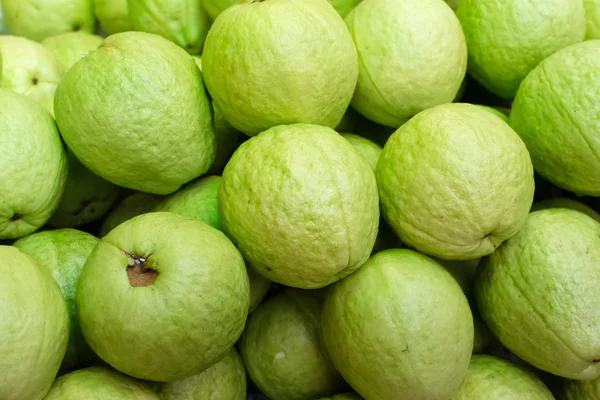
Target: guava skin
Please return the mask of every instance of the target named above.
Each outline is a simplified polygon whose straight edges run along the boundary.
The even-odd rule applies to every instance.
[[[234,5],[220,14],[213,24],[206,39],[202,60],[206,86],[217,108],[232,126],[251,137],[274,126],[298,123],[306,123],[334,127],[340,122],[352,98],[358,75],[358,59],[352,39],[342,19],[330,4],[322,0],[266,0],[246,2]]]
[[[39,267],[46,268],[59,285],[64,298],[67,304],[70,322],[69,341],[66,353],[61,366],[61,372],[65,373],[81,367],[88,366],[90,362],[94,362],[98,359],[86,343],[80,330],[75,303],[75,293],[81,270],[87,258],[98,242],[97,238],[90,234],[72,229],[60,229],[49,231],[39,232],[17,240],[13,245],[24,253],[29,255],[36,262]]]
[[[120,224],[136,216],[153,211],[153,209],[166,197],[147,193],[138,192],[130,195],[122,200],[105,218],[101,225],[98,235],[99,237],[103,237]]]
[[[236,0],[204,0],[203,4],[208,13],[212,20],[215,20],[219,15],[221,13],[231,6],[237,2]],[[343,18],[362,0],[329,0],[329,2],[342,17]]]
[[[591,40],[600,39],[600,3],[596,0],[584,0],[584,5],[586,13],[586,40]]]
[[[243,331],[249,307],[249,283],[244,262],[239,252],[223,233],[203,223],[171,213],[158,212],[141,215],[123,223],[102,238],[84,265],[77,290],[76,300],[81,328],[87,343],[105,361],[116,369],[136,378],[161,382],[180,380],[202,372],[218,362],[233,346]]]
[[[38,266],[32,258],[14,247],[8,246],[0,246],[0,268],[3,278],[0,282],[0,317],[2,321],[0,328],[0,335],[3,339],[0,343],[0,369],[2,376],[0,383],[0,398],[19,400],[42,400],[49,390],[57,373],[66,350],[69,334],[69,322],[66,305],[58,285],[47,270]]]
[[[352,144],[355,149],[369,164],[372,170],[375,172],[377,163],[383,149],[380,146],[368,139],[358,135],[350,133],[341,133],[342,136]]]
[[[205,173],[213,162],[215,154],[215,135],[210,101],[204,87],[201,74],[194,61],[184,50],[160,36],[141,32],[127,32],[109,36],[100,47],[75,64],[66,74],[57,89],[55,99],[56,120],[63,138],[78,159],[93,173],[119,186],[156,194],[168,194],[177,190],[180,186]]]
[[[130,400],[160,400],[159,396],[148,387],[132,378],[111,369],[103,367],[92,367],[81,369],[60,377],[55,381],[44,400],[105,400],[109,399]]]
[[[448,399],[454,394],[466,374],[473,347],[473,321],[468,302],[456,280],[439,264],[432,259],[415,251],[403,249],[392,249],[375,254],[358,271],[333,285],[328,289],[323,308],[322,324],[324,341],[335,366],[349,384],[365,399],[396,400],[401,398],[437,400]]]
[[[109,35],[134,30],[133,24],[129,15],[128,0],[94,0],[94,12],[104,31]]]
[[[533,204],[531,210],[532,212],[549,208],[563,208],[575,210],[583,213],[591,217],[600,223],[600,214],[585,204],[575,200],[567,198],[551,198],[553,199],[544,200],[537,202]]]
[[[49,113],[33,100],[22,95],[5,89],[0,89],[0,162],[0,185],[3,189],[0,195],[0,239],[13,239],[22,237],[37,230],[46,223],[58,206],[67,180],[67,165],[66,152],[53,119]]]
[[[600,223],[585,214],[573,210],[557,208],[532,212],[519,232],[483,261],[478,270],[475,287],[475,294],[481,315],[492,333],[511,351],[525,361],[540,369],[565,378],[587,380],[596,378],[600,373],[600,315],[596,300],[600,295]]]
[[[596,399],[600,398],[600,377],[593,380],[564,380],[559,386],[557,399],[564,400],[579,400]]]
[[[67,71],[78,61],[90,52],[98,48],[104,39],[100,36],[85,32],[78,31],[76,32],[71,32],[49,37],[41,42],[42,45],[54,53],[61,66],[63,74]]]

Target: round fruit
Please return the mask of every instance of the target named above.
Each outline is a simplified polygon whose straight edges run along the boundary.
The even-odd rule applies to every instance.
[[[471,75],[491,92],[506,99],[512,99],[516,94],[520,84],[530,71],[548,56],[565,47],[583,41],[585,34],[585,12],[582,0],[545,0],[541,1],[515,0],[508,2],[501,0],[462,0],[456,13],[462,25],[466,39],[469,57],[468,70]]]
[[[148,387],[132,378],[107,368],[101,367],[93,367],[82,369],[60,377],[55,381],[44,400],[69,400],[73,399],[100,400],[114,399],[149,400],[159,400],[159,397]]]
[[[277,125],[300,123],[308,123],[333,127],[337,126],[345,112],[355,89],[358,72],[357,54],[350,35],[342,19],[325,0],[246,0],[232,6],[219,16],[211,28],[206,40],[203,56],[203,67],[206,84],[216,106],[226,119],[237,129],[251,136]]]
[[[102,223],[99,232],[99,237],[103,237],[120,224],[136,216],[150,212],[165,198],[165,197],[156,195],[140,192],[131,195],[122,200],[106,217]]]
[[[66,354],[62,362],[61,370],[66,373],[97,359],[86,343],[80,330],[75,303],[75,294],[81,270],[87,258],[98,243],[98,239],[87,233],[71,229],[62,229],[35,233],[15,242],[14,246],[30,256],[39,266],[47,269],[58,284],[67,304],[70,321],[69,341]]]
[[[59,368],[67,347],[69,323],[66,305],[57,284],[47,270],[36,265],[34,260],[14,247],[0,246],[0,272],[3,278],[0,282],[0,318],[3,322],[0,326],[0,351],[2,355],[0,387],[0,398],[7,399],[41,400],[49,390]]]
[[[203,223],[174,214],[161,212],[144,214],[119,225],[103,238],[87,260],[81,275],[76,299],[81,328],[88,344],[105,361],[116,369],[137,378],[163,382],[183,379],[202,372],[213,365],[227,353],[238,339],[244,327],[249,305],[249,283],[243,259],[233,244],[219,231]]]
[[[531,213],[521,230],[487,258],[483,260],[478,272],[475,289],[479,309],[483,318],[494,335],[511,351],[524,360],[541,369],[556,375],[572,379],[592,379],[600,375],[600,313],[596,299],[600,298],[600,223],[580,212],[566,209],[548,209]]]
[[[553,55],[545,60],[526,77],[521,86],[514,102],[510,118],[511,125],[527,145],[536,171],[545,178],[560,187],[581,195],[600,196],[600,116],[597,111],[595,96],[600,90],[600,41],[594,40],[571,46]]]
[[[524,400],[554,400],[553,395],[541,380],[532,373],[521,367],[504,360],[488,355],[474,355],[470,363],[467,375],[456,394],[452,398],[452,400],[490,399],[507,400],[517,399]]]
[[[600,2],[597,0],[584,0],[584,5],[586,13],[586,18],[587,22],[586,27],[586,40],[600,39]]]
[[[250,315],[246,328],[240,342],[239,347],[250,377],[259,389],[271,399],[287,399],[292,400],[315,399],[336,393],[344,387],[344,381],[333,365],[322,342],[321,324],[322,292],[293,290],[289,289],[281,294],[268,298]]]
[[[463,33],[458,20],[450,8],[440,0],[364,0],[345,19],[356,45],[360,61],[358,82],[351,106],[371,120],[381,124],[396,128],[421,111],[439,104],[452,102],[457,94],[465,75],[467,64],[467,50]]]
[[[360,270],[332,286],[327,295],[323,309],[323,331],[324,339],[334,364],[346,380],[359,394],[367,399],[387,400],[408,399],[448,399],[458,388],[467,371],[473,344],[473,322],[468,302],[456,281],[443,267],[428,257],[411,250],[395,249],[381,252],[373,256]]]
[[[600,398],[600,377],[593,380],[565,380],[561,385],[557,392],[560,397],[556,397],[561,400],[581,400],[596,399]]]
[[[354,393],[348,392],[350,393],[344,393],[335,395],[331,397],[323,398],[319,399],[322,400],[362,400],[362,398],[356,394]]]
[[[97,49],[103,41],[103,37],[85,32],[79,31],[77,32],[70,32],[46,38],[41,44],[48,49],[53,52],[60,64],[63,72],[67,71],[78,61],[92,51]]]
[[[158,393],[161,400],[179,400],[183,399],[204,400],[246,400],[246,372],[241,358],[235,349],[231,349],[229,353],[213,366],[201,373],[183,380],[162,384],[159,389]]]
[[[176,191],[180,186],[206,172],[213,162],[215,153],[215,138],[210,101],[204,88],[201,75],[192,57],[176,45],[159,36],[140,32],[128,32],[109,36],[101,46],[72,67],[57,87],[55,102],[56,118],[61,134],[69,147],[80,161],[95,174],[120,186],[157,194],[167,194]]]
[[[403,242],[425,253],[444,259],[473,259],[492,253],[502,242],[515,234],[524,222],[532,204],[534,189],[533,169],[527,149],[517,134],[500,118],[474,105],[455,103],[435,107],[418,114],[394,133],[386,144],[377,166],[377,175],[383,215]]]
[[[535,211],[540,210],[551,208],[563,208],[575,210],[583,213],[593,218],[600,223],[600,214],[585,204],[575,200],[567,198],[553,198],[534,203],[532,206],[531,211]]]
[[[110,35],[122,32],[133,31],[133,24],[129,15],[128,0],[94,0],[94,8],[95,14],[105,32]]]
[[[487,111],[492,113],[500,118],[507,123],[509,123],[509,116],[497,108],[481,105],[476,105],[479,107]]]
[[[237,245],[246,260],[260,273],[271,280],[289,286],[307,289],[323,287],[352,273],[366,261],[373,247],[377,233],[379,215],[377,189],[374,175],[367,163],[354,149],[349,142],[330,128],[305,124],[275,127],[242,144],[226,166],[219,192],[219,213],[226,232]]]
[[[355,149],[368,163],[373,171],[375,172],[377,163],[383,149],[380,146],[368,139],[351,133],[342,133],[341,135],[352,144]]]
[[[35,231],[46,223],[59,204],[67,178],[67,170],[66,153],[55,124],[49,113],[31,99],[5,89],[0,89],[0,162],[0,233],[0,239],[18,238]]]

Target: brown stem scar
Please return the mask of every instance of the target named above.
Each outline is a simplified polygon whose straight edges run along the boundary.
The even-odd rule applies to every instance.
[[[160,273],[156,270],[146,266],[147,257],[141,257],[125,252],[124,253],[135,262],[133,265],[128,265],[126,268],[129,282],[132,287],[146,287],[152,285],[156,280],[159,274]]]
[[[10,222],[14,222],[20,220],[22,217],[23,216],[19,214],[15,214],[10,218]]]

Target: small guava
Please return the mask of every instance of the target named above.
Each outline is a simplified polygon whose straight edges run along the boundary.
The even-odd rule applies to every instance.
[[[583,213],[591,217],[600,223],[600,214],[593,209],[587,205],[576,200],[568,198],[554,198],[550,199],[544,200],[532,204],[531,211],[536,211],[551,208],[563,208],[575,210]]]
[[[586,40],[591,40],[600,39],[600,2],[597,0],[584,0],[584,5],[586,13]]]
[[[560,387],[557,391],[557,398],[561,400],[581,400],[596,399],[600,398],[600,377],[592,380],[565,380],[560,383]]]
[[[129,12],[128,0],[94,0],[94,12],[104,31],[109,35],[134,30],[133,24],[130,17]]]
[[[375,172],[377,163],[382,151],[382,147],[368,139],[358,135],[350,133],[341,133],[342,136],[352,144],[355,149],[368,163],[373,171]]]
[[[500,118],[507,123],[509,123],[509,116],[504,112],[497,108],[483,105],[475,105],[487,111],[492,113]]]
[[[138,192],[130,195],[122,200],[105,218],[101,225],[98,236],[103,237],[120,224],[136,216],[150,212],[166,197],[142,192]]]
[[[67,71],[78,61],[92,51],[97,49],[103,41],[103,38],[97,35],[81,31],[71,32],[49,37],[43,40],[41,44],[48,49],[55,55],[61,66],[63,73]]]

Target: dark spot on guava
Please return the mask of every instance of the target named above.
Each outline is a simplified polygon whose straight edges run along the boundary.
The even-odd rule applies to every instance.
[[[81,25],[77,24],[73,26],[73,31],[77,31],[81,30]]]
[[[33,77],[32,79],[32,83],[33,85],[37,85],[39,83],[39,79],[37,77]]]
[[[600,361],[600,359],[596,359],[598,360],[593,360],[593,363],[599,363]]]
[[[486,239],[490,237],[491,235],[491,233],[486,234],[483,238],[484,239]]]
[[[129,282],[132,287],[146,287],[152,285],[158,277],[159,273],[157,270],[151,268],[146,265],[148,257],[137,256],[126,252],[124,253],[134,261],[133,265],[128,265],[126,268]]]
[[[269,267],[266,267],[266,270],[270,272],[273,270]]]
[[[409,352],[409,347],[408,342],[406,346],[402,351],[402,353],[406,353]]]
[[[10,219],[11,222],[14,222],[20,220],[22,217],[22,215],[18,214],[14,214]]]

